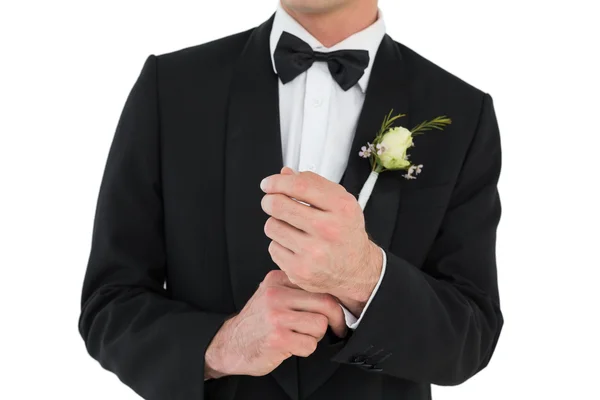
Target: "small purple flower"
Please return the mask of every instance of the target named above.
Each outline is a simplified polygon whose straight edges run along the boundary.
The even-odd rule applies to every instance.
[[[372,143],[367,142],[367,146],[363,146],[361,147],[361,151],[359,151],[359,156],[363,158],[369,158],[372,154],[373,151],[374,153],[374,147]]]
[[[404,178],[408,180],[412,180],[417,179],[417,175],[419,175],[422,171],[423,167],[422,163],[421,165],[413,165],[409,167],[406,174],[403,175]]]
[[[360,153],[359,151],[359,156],[365,158],[369,158],[371,154],[370,150],[365,147],[367,146],[362,146],[361,149]]]
[[[381,143],[376,145],[377,150],[377,154],[379,155],[383,154],[386,150],[386,147],[382,144]]]
[[[415,171],[416,167],[413,165],[411,166],[410,166],[405,175],[403,175],[404,178],[408,180],[412,179],[416,179],[416,175],[415,177],[413,174]]]

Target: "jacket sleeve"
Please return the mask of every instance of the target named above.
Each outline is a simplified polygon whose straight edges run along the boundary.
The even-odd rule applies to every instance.
[[[126,102],[111,146],[100,189],[95,217],[91,250],[83,286],[79,330],[90,355],[145,399],[204,399],[204,354],[209,343],[227,316],[203,311],[183,302],[171,299],[165,289],[166,266],[160,172],[159,115],[157,88],[157,57],[150,55],[147,60]]]
[[[501,212],[501,207],[497,187],[501,166],[501,152],[499,130],[491,96],[484,93],[478,125],[465,159],[439,232],[422,268],[412,265],[399,255],[387,251],[387,268],[378,291],[359,325],[333,360],[342,363],[352,364],[369,371],[414,381],[440,385],[454,385],[462,383],[487,365],[495,348],[503,323],[499,302],[495,253],[496,232]]]

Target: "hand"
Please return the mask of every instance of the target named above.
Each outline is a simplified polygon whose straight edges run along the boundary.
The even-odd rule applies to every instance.
[[[379,280],[382,266],[382,250],[370,240],[366,231],[363,213],[356,199],[341,186],[311,172],[303,172],[297,173],[286,167],[279,174],[268,177],[261,183],[261,187],[266,194],[262,201],[262,209],[271,216],[264,225],[265,233],[272,241],[269,247],[269,251],[273,260],[287,275],[291,282],[308,291],[318,293],[329,293],[336,297],[355,315],[359,315]],[[294,199],[310,204],[310,207],[300,203]]]
[[[285,360],[293,355],[306,357],[313,353],[329,326],[337,336],[343,337],[347,331],[343,313],[336,300],[331,295],[309,293],[292,284],[283,271],[275,270],[268,274],[252,297],[237,316],[226,321],[214,337],[205,354],[205,378],[217,378],[227,375],[245,375],[260,376],[268,374]]]

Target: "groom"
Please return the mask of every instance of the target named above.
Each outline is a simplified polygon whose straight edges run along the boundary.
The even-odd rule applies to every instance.
[[[458,385],[483,369],[490,361],[503,324],[496,277],[495,240],[501,210],[497,189],[501,159],[498,127],[491,96],[462,81],[388,36],[376,0],[282,0],[274,16],[257,28],[202,45],[148,59],[127,100],[110,151],[98,199],[92,246],[83,289],[79,329],[91,356],[141,396],[148,399],[389,399],[422,400],[431,398],[430,384]],[[440,114],[452,118],[451,126],[417,137],[409,158],[425,166],[418,179],[406,180],[403,171],[382,172],[363,214],[356,198],[372,167],[359,154],[361,147],[372,141],[391,110],[407,115],[394,123],[409,129]]]

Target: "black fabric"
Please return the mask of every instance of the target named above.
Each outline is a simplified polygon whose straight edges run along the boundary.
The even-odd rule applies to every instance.
[[[448,114],[454,122],[442,132],[433,131],[416,138],[410,157],[426,166],[417,180],[406,181],[399,170],[382,173],[365,210],[367,232],[387,252],[387,270],[378,292],[357,329],[342,340],[328,333],[310,358],[291,358],[265,377],[234,376],[203,382],[204,351],[225,319],[240,310],[269,270],[276,268],[267,251],[269,241],[262,230],[267,217],[261,208],[260,180],[283,167],[278,112],[278,78],[270,64],[269,41],[272,18],[259,27],[223,39],[160,56],[149,56],[128,98],[114,136],[99,193],[91,250],[83,287],[79,329],[90,354],[145,399],[385,399],[430,400],[430,384],[451,385],[462,383],[489,364],[503,324],[496,277],[495,237],[501,211],[497,188],[501,164],[499,132],[491,96],[450,74],[386,35],[378,51],[342,183],[355,196],[369,173],[369,163],[357,156],[360,147],[373,138],[390,109],[408,114],[397,123],[410,129],[427,118]]]
[[[355,85],[360,79],[364,75],[364,71],[369,64],[370,57],[368,51],[364,50],[341,50],[330,52],[321,52],[315,51],[305,42],[301,39],[287,32],[283,32],[278,42],[274,55],[275,65],[281,81],[285,84],[293,80],[299,75],[309,69],[315,61],[327,62],[330,73],[334,79],[345,92]]]

